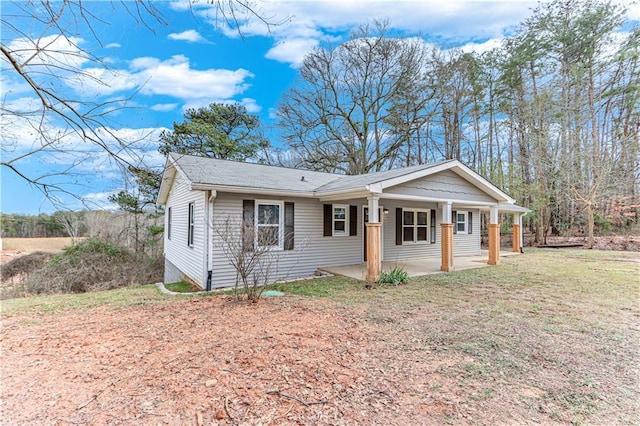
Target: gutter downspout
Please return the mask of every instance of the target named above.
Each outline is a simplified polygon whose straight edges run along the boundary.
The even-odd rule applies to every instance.
[[[207,273],[206,280],[206,291],[211,291],[212,287],[213,257],[213,213],[214,201],[217,196],[217,191],[213,190],[209,190],[207,199],[206,232],[206,242],[205,246],[206,266]]]

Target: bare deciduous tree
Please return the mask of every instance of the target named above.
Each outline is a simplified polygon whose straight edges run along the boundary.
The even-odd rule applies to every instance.
[[[300,70],[300,81],[285,95],[278,112],[280,123],[289,146],[300,153],[306,167],[316,170],[357,174],[388,169],[396,157],[398,149],[420,126],[408,124],[402,128],[389,124],[398,121],[400,110],[393,113],[389,110],[395,103],[399,103],[399,93],[406,93],[410,85],[418,85],[424,76],[420,67],[426,53],[422,40],[416,39],[390,38],[386,36],[387,23],[377,21],[374,26],[364,25],[354,32],[349,41],[335,48],[319,48],[307,55]]]

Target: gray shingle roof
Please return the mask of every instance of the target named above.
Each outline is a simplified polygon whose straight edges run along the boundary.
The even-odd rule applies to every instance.
[[[265,189],[277,191],[313,192],[317,188],[337,179],[345,178],[341,175],[256,164],[170,153],[169,157],[193,184],[202,184]]]
[[[187,177],[194,184],[199,184],[267,189],[277,191],[285,191],[327,193],[337,191],[364,188],[368,185],[380,182],[434,167],[448,161],[415,166],[361,175],[351,176],[280,167],[208,158],[174,153],[170,153],[169,157]]]
[[[363,175],[344,176],[340,179],[332,181],[316,189],[320,193],[342,190],[346,190],[360,188],[364,188],[365,186],[413,173],[417,171],[425,170],[439,165],[451,161],[451,160],[437,163],[427,164],[379,172],[371,173]]]

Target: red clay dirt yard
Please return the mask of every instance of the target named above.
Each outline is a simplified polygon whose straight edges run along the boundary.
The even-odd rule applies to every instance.
[[[263,298],[258,304],[236,303],[227,295],[199,297],[161,295],[154,286],[64,297],[64,307],[56,308],[52,298],[24,299],[36,307],[3,311],[1,339],[1,423],[9,425],[112,425],[308,424],[327,425],[381,424],[388,425],[443,424],[636,424],[640,421],[639,330],[640,316],[637,253],[570,251],[541,251],[506,259],[500,266],[413,279],[409,284],[365,290],[360,282],[336,277],[319,279],[281,289],[290,294],[302,288],[328,297],[291,296]],[[112,298],[92,306],[81,305],[88,296]]]

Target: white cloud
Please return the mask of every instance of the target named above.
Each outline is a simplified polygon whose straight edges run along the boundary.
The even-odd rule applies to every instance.
[[[90,61],[89,57],[80,47],[84,40],[78,37],[65,37],[61,35],[52,35],[33,39],[27,38],[18,38],[11,41],[6,47],[11,52],[13,57],[24,67],[35,66],[46,66],[57,71],[54,75],[70,69],[76,69]]]
[[[103,68],[86,68],[79,72],[68,76],[63,79],[68,86],[72,87],[75,91],[88,97],[93,97],[109,95],[135,88],[139,83],[137,78],[124,70]]]
[[[195,30],[187,30],[180,33],[172,33],[168,35],[168,39],[174,40],[185,41],[193,43],[197,42],[204,43],[208,42],[204,37]]]
[[[150,109],[154,111],[162,112],[166,112],[175,110],[179,105],[176,103],[166,103],[162,104],[156,104],[151,106]]]
[[[244,106],[247,110],[248,114],[249,113],[255,114],[258,113],[262,110],[261,106],[257,104],[256,100],[252,98],[243,98],[240,102],[240,104]]]
[[[109,43],[104,47],[109,49],[116,48],[120,48],[121,46],[121,44],[116,42],[111,42],[113,43]]]
[[[265,57],[297,66],[307,53],[321,43],[342,41],[335,34],[354,29],[359,24],[369,24],[376,20],[388,19],[390,28],[400,32],[415,34],[428,34],[443,43],[445,48],[459,45],[471,39],[491,39],[503,37],[517,23],[529,16],[531,9],[537,5],[537,1],[466,1],[462,0],[445,2],[437,0],[417,1],[385,1],[381,0],[365,1],[326,0],[316,1],[271,0],[259,3],[259,11],[269,22],[282,24],[270,27],[250,15],[240,19],[240,28],[230,28],[212,17],[208,18],[213,25],[220,26],[228,37],[238,37],[240,32],[245,36],[264,36],[274,38],[274,45],[267,53]],[[196,13],[209,17],[210,11],[201,9]]]
[[[464,45],[459,48],[464,52],[469,53],[474,52],[480,54],[482,54],[491,50],[498,48],[503,44],[504,38],[492,38],[480,43],[471,42]]]
[[[300,39],[291,39],[279,41],[266,53],[265,57],[271,59],[286,63],[290,63],[292,67],[299,67],[306,55],[320,44],[319,40],[315,39]]]
[[[255,76],[250,72],[241,68],[236,70],[218,69],[195,70],[191,68],[188,58],[180,54],[165,61],[154,58],[139,58],[132,61],[131,67],[141,85],[141,93],[148,95],[166,95],[189,101],[200,99],[229,99],[245,91],[249,86],[244,80]]]

